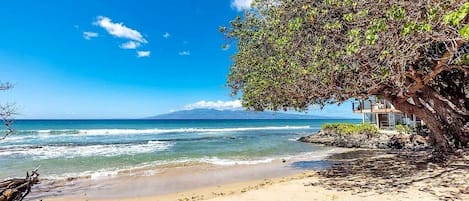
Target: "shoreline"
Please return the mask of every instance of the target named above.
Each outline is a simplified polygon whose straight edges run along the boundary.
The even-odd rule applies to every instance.
[[[260,179],[215,185],[185,190],[180,192],[176,192],[167,194],[157,195],[152,195],[136,197],[126,197],[104,198],[99,199],[91,198],[79,198],[67,196],[49,198],[45,198],[41,200],[48,201],[82,201],[86,200],[107,201],[115,200],[128,201],[146,201],[155,200],[162,201],[185,200],[206,200],[213,199],[225,196],[233,195],[237,195],[248,192],[254,190],[258,190],[264,187],[270,186],[276,184],[282,183],[305,178],[306,177],[310,177],[315,174],[311,173],[303,172],[305,173],[299,173],[292,175],[279,177]]]
[[[442,166],[424,161],[428,156],[428,152],[393,152],[364,149],[342,149],[330,156],[328,160],[336,161],[331,168],[319,170],[304,170],[274,177],[251,179],[236,181],[228,181],[224,183],[188,188],[183,190],[162,194],[152,192],[147,195],[141,195],[125,196],[114,194],[114,197],[93,197],[92,192],[87,191],[85,196],[65,196],[44,198],[43,201],[80,201],[84,200],[107,201],[113,200],[132,201],[148,201],[153,200],[162,201],[177,200],[186,201],[194,200],[228,201],[249,200],[255,201],[272,200],[276,201],[293,200],[297,201],[326,200],[355,201],[362,200],[376,201],[387,200],[469,200],[469,161],[469,149],[457,158],[453,158],[450,163]],[[152,188],[151,185],[140,186],[134,185],[137,180],[131,178],[127,180],[120,180],[128,187],[133,185],[134,188],[127,189],[127,193],[139,188]],[[261,166],[246,165],[247,170],[266,168]],[[238,172],[244,167],[234,166],[232,170]],[[210,166],[197,170],[210,172]],[[166,176],[174,178],[182,175],[174,174]],[[117,192],[120,190],[112,187],[110,192]],[[181,171],[190,174],[198,174],[187,170]],[[189,184],[194,184],[195,180],[189,180]],[[282,161],[276,161],[278,165]]]
[[[234,165],[217,165],[205,163],[194,163],[182,164],[182,166],[157,167],[153,167],[132,171],[124,171],[115,176],[95,179],[72,178],[65,180],[49,181],[45,185],[41,185],[33,191],[30,198],[46,200],[97,200],[116,199],[120,200],[128,198],[155,196],[160,196],[199,189],[208,188],[212,186],[229,185],[241,182],[245,182],[291,176],[301,174],[309,170],[326,168],[331,166],[331,162],[324,159],[330,155],[348,152],[349,149],[329,147],[324,151],[318,152],[314,156],[313,153],[302,154],[290,157],[285,157],[285,161],[278,159],[266,163]],[[148,172],[157,172],[154,174],[145,174]]]

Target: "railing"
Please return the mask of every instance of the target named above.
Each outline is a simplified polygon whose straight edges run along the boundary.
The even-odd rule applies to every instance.
[[[376,100],[378,101],[370,100],[363,100],[356,102],[352,102],[352,108],[353,112],[361,112],[364,110],[370,110],[370,112],[373,112],[373,110],[377,111],[390,110],[390,111],[395,109],[388,101],[382,100]]]

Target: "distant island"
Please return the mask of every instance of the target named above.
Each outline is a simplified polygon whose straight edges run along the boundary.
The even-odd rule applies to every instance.
[[[259,112],[255,111],[235,110],[227,110],[205,109],[194,109],[192,110],[184,110],[148,117],[146,119],[348,119],[345,117],[334,117],[313,115],[291,114],[280,112],[273,112],[269,111]]]

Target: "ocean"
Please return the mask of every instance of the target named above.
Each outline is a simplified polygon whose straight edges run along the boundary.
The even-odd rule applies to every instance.
[[[228,165],[266,163],[277,159],[281,159],[304,154],[319,154],[327,148],[295,141],[299,138],[318,131],[323,123],[330,122],[349,122],[358,123],[360,120],[336,120],[327,119],[323,120],[18,120],[14,122],[15,133],[0,142],[0,179],[15,177],[23,177],[26,171],[39,167],[42,179],[58,179],[82,177],[95,178],[112,176],[121,171],[170,165],[175,166],[191,163],[207,163],[224,166]],[[0,135],[6,131],[0,129]]]

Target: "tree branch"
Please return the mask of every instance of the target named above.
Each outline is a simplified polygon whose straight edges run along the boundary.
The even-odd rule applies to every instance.
[[[11,126],[13,122],[13,117],[16,113],[15,112],[14,105],[12,104],[8,104],[4,105],[0,105],[0,117],[7,130],[6,129],[6,133],[2,136],[1,135],[0,140],[3,140],[14,132]],[[0,91],[8,90],[14,87],[13,86],[11,83],[7,82],[1,82],[0,85]]]
[[[12,104],[9,104],[5,105],[0,105],[0,117],[3,122],[3,123],[6,128],[7,129],[5,134],[1,137],[0,136],[0,140],[4,140],[7,137],[13,133],[13,128],[11,127],[13,123],[13,116],[17,114],[15,112],[14,105]]]
[[[458,50],[464,44],[464,40],[456,40],[447,50],[439,60],[433,69],[433,71],[429,72],[425,77],[421,78],[417,77],[413,72],[411,79],[414,79],[415,81],[414,85],[410,87],[407,91],[407,96],[409,97],[413,95],[418,91],[420,90],[431,81],[439,74],[445,70],[450,69],[450,67],[448,63],[454,56],[454,55]],[[463,71],[467,71],[467,69]]]
[[[451,69],[458,69],[464,72],[469,73],[469,67],[468,65],[460,64],[452,64],[454,65],[449,65],[448,68]]]
[[[0,91],[3,90],[7,90],[12,88],[13,86],[11,83],[7,82],[3,83],[0,83]]]
[[[13,128],[12,130],[11,126],[13,123],[13,116],[16,114],[14,109],[14,105],[12,104],[8,104],[4,105],[0,105],[0,117],[7,130],[6,131],[5,136],[4,134],[1,138],[0,136],[0,140],[4,140],[7,137],[13,133]],[[7,82],[0,82],[0,91],[8,90],[12,88],[13,88],[13,85],[11,83]]]

